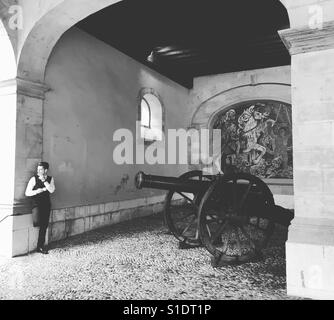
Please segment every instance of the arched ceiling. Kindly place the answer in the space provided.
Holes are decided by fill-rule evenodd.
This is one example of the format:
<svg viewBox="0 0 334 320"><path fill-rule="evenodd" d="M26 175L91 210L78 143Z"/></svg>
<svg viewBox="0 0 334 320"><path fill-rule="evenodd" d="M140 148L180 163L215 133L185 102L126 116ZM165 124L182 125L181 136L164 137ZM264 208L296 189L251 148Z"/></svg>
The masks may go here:
<svg viewBox="0 0 334 320"><path fill-rule="evenodd" d="M128 0L123 0L92 15L77 24L79 28L114 47L133 58L188 88L192 87L193 78L198 76L285 65L290 65L290 56L284 45L279 38L277 31L288 28L289 22L287 11L279 0Z"/></svg>

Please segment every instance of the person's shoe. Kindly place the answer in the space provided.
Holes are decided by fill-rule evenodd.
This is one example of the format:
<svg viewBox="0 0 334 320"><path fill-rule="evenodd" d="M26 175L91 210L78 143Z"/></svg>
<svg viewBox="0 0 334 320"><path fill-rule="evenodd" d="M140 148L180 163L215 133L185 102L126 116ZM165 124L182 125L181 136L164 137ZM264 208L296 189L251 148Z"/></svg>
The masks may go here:
<svg viewBox="0 0 334 320"><path fill-rule="evenodd" d="M35 250L39 253L46 254L48 254L48 250L45 248L37 248L37 250Z"/></svg>

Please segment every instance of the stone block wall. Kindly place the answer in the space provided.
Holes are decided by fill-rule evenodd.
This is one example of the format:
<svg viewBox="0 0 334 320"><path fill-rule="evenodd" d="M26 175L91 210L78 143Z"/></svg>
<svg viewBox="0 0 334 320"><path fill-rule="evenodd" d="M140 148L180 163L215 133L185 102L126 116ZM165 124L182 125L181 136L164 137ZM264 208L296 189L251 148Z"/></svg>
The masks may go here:
<svg viewBox="0 0 334 320"><path fill-rule="evenodd" d="M150 215L162 211L165 195L159 195L159 196L111 202L89 205L66 208L52 210L50 220L49 229L49 241L51 242L63 239L92 230L136 218Z"/></svg>
<svg viewBox="0 0 334 320"><path fill-rule="evenodd" d="M163 210L165 194L155 196L129 200L118 201L58 209L51 210L49 226L47 230L46 239L46 244L86 232L92 230L121 222L157 213ZM33 227L32 214L23 214L25 215L7 216L0 215L4 220L0 225L7 228L0 228L0 230L9 230L5 240L12 241L11 251L0 253L6 256L18 256L27 254L36 250L39 228ZM4 237L4 233L0 234Z"/></svg>
<svg viewBox="0 0 334 320"><path fill-rule="evenodd" d="M31 214L27 214L23 215L12 216L8 218L8 223L12 223L12 233L11 238L13 239L11 252L9 252L5 255L18 256L26 254L35 250L37 246L38 235L39 231L39 227L33 227L33 222ZM49 230L47 230L46 237L46 244L48 244L48 238Z"/></svg>

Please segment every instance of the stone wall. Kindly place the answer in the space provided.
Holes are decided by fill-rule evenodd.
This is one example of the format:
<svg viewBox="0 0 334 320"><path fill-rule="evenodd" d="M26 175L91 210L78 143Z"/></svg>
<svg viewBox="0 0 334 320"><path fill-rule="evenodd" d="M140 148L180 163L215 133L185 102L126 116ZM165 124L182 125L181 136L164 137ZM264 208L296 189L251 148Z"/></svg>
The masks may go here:
<svg viewBox="0 0 334 320"><path fill-rule="evenodd" d="M137 164L135 147L136 139L136 121L138 117L139 96L142 88L152 88L161 98L165 113L165 129L186 127L186 110L182 106L187 104L188 90L171 81L109 46L78 29L74 28L68 31L61 39L55 48L46 69L46 82L51 89L46 95L44 106L43 139L43 158L50 163L50 173L55 177L56 191L52 196L53 207L56 209L134 199L161 194L161 191L151 190L137 190L134 185L134 176L139 170L146 173L177 176L187 171L187 165L159 165ZM122 142L113 140L115 132L119 129L131 130L133 141L126 141L133 151L133 163L118 165L114 160L114 150Z"/></svg>
<svg viewBox="0 0 334 320"><path fill-rule="evenodd" d="M62 209L58 209L52 210L49 227L49 233L48 237L50 242L59 240L95 229L124 221L157 213L163 211L164 195L154 197L142 198L126 201L117 201L91 205L73 207Z"/></svg>
<svg viewBox="0 0 334 320"><path fill-rule="evenodd" d="M137 190L134 185L134 175L141 170L147 173L176 176L188 170L187 165L145 165L129 164L119 165L114 162L113 152L119 142L113 140L113 134L118 129L125 128L131 130L136 143L136 131L135 124L138 116L139 94L143 88L151 88L160 95L165 110L164 129L186 127L186 110L182 106L187 104L188 91L182 87L142 65L102 42L73 27L62 37L52 53L46 69L46 83L50 89L45 96L43 115L43 159L50 163L50 174L55 177L56 191L52 196L52 211L48 233L49 241L56 241L100 227L161 211L164 195L161 191L148 189ZM15 231L21 233L23 247L17 248L13 252L28 252L34 249L38 229L32 227L31 215L24 218L29 227Z"/></svg>

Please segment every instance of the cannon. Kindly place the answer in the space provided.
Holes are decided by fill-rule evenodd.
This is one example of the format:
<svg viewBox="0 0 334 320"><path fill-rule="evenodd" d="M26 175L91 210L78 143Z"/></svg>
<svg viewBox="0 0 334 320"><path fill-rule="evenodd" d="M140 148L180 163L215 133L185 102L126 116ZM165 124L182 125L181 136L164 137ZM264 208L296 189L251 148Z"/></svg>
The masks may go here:
<svg viewBox="0 0 334 320"><path fill-rule="evenodd" d="M267 245L273 233L276 224L288 227L294 216L293 211L276 205L272 193L267 185L259 178L248 173L232 173L213 175L208 175L199 170L194 170L177 177L167 177L155 175L148 175L142 172L138 172L135 178L135 184L138 189L149 188L167 190L164 207L164 220L169 230L179 241L180 248L187 248L203 246L212 254L212 265L216 266L245 263L261 259L263 250Z"/></svg>

